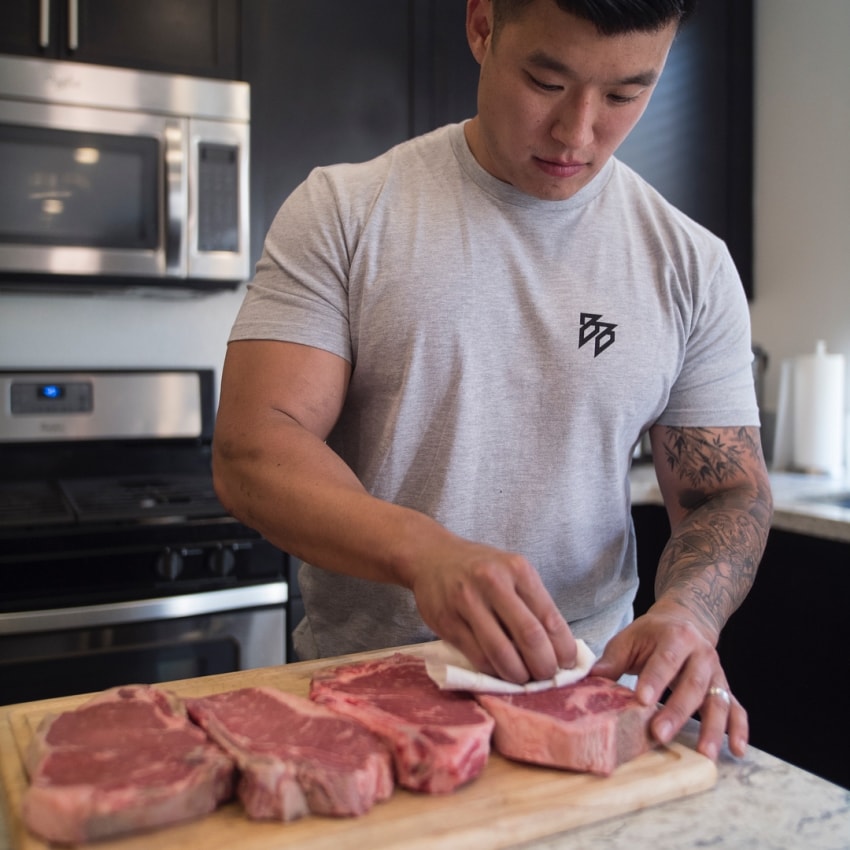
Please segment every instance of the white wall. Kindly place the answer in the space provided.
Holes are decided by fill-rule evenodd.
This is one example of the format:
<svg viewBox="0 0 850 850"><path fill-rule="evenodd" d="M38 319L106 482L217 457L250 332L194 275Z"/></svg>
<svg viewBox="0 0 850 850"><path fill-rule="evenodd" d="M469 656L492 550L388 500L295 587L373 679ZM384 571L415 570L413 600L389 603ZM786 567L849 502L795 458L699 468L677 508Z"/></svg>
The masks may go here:
<svg viewBox="0 0 850 850"><path fill-rule="evenodd" d="M239 290L178 300L116 295L74 296L0 294L0 370L29 367L76 368L124 368L167 367L212 368L220 378L228 333L244 294L244 287Z"/></svg>
<svg viewBox="0 0 850 850"><path fill-rule="evenodd" d="M756 0L756 75L755 300L752 306L753 336L770 354L765 400L768 410L776 405L780 358L808 352L818 338L826 340L829 350L843 352L850 362L850 63L845 56L850 37L850 0L817 0L816 4L795 0ZM112 297L0 296L0 369L29 366L95 367L100 366L170 366L213 367L219 375L227 333L243 294L241 290L187 301L160 301Z"/></svg>
<svg viewBox="0 0 850 850"><path fill-rule="evenodd" d="M775 409L781 358L813 351L816 339L825 339L828 350L845 354L850 372L850 62L846 56L850 37L850 2L846 0L756 0L755 181L755 298L751 310L754 339L766 349L770 357L766 383L765 408ZM850 373L846 398L850 404Z"/></svg>

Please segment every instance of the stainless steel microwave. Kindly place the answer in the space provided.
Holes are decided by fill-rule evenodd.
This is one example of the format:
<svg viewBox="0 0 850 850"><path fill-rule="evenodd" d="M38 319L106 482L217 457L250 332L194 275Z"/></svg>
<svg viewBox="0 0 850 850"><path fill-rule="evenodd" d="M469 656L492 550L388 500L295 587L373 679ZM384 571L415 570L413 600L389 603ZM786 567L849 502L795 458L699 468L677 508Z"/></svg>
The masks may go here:
<svg viewBox="0 0 850 850"><path fill-rule="evenodd" d="M174 287L187 283L192 289L235 286L249 276L249 151L250 95L248 83L206 79L42 59L0 56L0 287L52 284L52 291L84 281L100 284L152 283Z"/></svg>

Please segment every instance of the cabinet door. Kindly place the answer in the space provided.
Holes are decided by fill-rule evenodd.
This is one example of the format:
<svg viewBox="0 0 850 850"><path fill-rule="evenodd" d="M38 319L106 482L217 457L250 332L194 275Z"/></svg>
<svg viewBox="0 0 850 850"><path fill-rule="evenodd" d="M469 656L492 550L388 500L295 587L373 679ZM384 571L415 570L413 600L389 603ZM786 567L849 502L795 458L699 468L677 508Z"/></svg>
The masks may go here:
<svg viewBox="0 0 850 850"><path fill-rule="evenodd" d="M461 0L416 0L412 3L414 64L412 94L413 121L412 132L417 135L448 123L455 123L474 116L477 110L477 88L479 67L471 52L467 39L465 26L466 4Z"/></svg>
<svg viewBox="0 0 850 850"><path fill-rule="evenodd" d="M69 20L67 37L60 39L60 57L80 61L202 76L239 78L240 11L239 0L110 0L78 0L77 31L77 45L71 44L74 22Z"/></svg>
<svg viewBox="0 0 850 850"><path fill-rule="evenodd" d="M850 588L850 544L772 529L754 586L740 608L729 620L718 647L732 690L748 710L752 744L850 789L850 733L847 722L850 713L850 692L847 687L847 648L850 644L850 622L846 610Z"/></svg>
<svg viewBox="0 0 850 850"><path fill-rule="evenodd" d="M50 0L44 3L39 0L5 0L0 13L0 53L20 54L30 56L48 56L55 55L53 47L58 29L56 17L52 13Z"/></svg>
<svg viewBox="0 0 850 850"><path fill-rule="evenodd" d="M753 108L753 0L714 0L698 4L694 18L685 24L673 44L664 71L644 116L618 150L617 156L631 166L680 209L726 241L749 297L753 296L752 254Z"/></svg>
<svg viewBox="0 0 850 850"><path fill-rule="evenodd" d="M70 4L67 0L5 0L0 17L0 52L194 75L236 79L240 74L240 0L82 0Z"/></svg>
<svg viewBox="0 0 850 850"><path fill-rule="evenodd" d="M654 584L659 560L670 535L670 525L666 510L663 506L652 504L645 505L633 505L631 510L636 538L639 585L634 604L635 617L644 614L655 600Z"/></svg>
<svg viewBox="0 0 850 850"><path fill-rule="evenodd" d="M252 90L252 257L258 258L266 231L283 200L314 166L370 159L411 135L411 16L409 4L398 0L370 0L365 4L339 0L250 0L243 8L243 53L245 76Z"/></svg>

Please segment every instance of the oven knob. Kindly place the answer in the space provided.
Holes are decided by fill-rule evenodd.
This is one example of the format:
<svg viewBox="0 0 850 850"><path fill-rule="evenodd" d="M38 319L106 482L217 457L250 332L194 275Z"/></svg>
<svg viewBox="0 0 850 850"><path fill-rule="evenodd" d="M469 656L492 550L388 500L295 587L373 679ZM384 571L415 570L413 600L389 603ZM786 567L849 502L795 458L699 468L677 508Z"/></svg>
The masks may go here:
<svg viewBox="0 0 850 850"><path fill-rule="evenodd" d="M207 561L207 565L210 572L217 576L223 577L228 575L234 570L236 559L235 554L232 547L219 545L210 552Z"/></svg>
<svg viewBox="0 0 850 850"><path fill-rule="evenodd" d="M155 567L157 574L166 580L173 581L181 574L184 565L183 558L183 554L179 551L170 548L166 548L158 555Z"/></svg>

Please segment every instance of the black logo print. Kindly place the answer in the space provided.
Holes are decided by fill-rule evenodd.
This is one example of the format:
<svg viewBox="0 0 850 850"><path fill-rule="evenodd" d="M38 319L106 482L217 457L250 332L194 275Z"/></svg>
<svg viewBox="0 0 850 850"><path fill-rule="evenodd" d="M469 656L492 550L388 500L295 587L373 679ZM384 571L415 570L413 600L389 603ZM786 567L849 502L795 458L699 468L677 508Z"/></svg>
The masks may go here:
<svg viewBox="0 0 850 850"><path fill-rule="evenodd" d="M587 343L594 339L594 357L596 357L615 342L614 330L618 325L601 321L602 314L580 313L579 349Z"/></svg>

